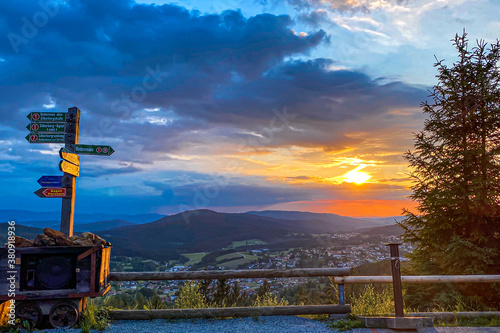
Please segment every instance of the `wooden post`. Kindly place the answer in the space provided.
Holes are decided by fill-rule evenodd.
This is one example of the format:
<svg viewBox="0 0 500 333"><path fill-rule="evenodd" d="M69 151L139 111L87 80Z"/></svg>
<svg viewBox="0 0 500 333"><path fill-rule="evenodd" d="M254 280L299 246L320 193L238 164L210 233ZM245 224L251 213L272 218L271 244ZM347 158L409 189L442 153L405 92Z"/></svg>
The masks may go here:
<svg viewBox="0 0 500 333"><path fill-rule="evenodd" d="M344 284L338 284L338 289L339 305L345 305L345 297Z"/></svg>
<svg viewBox="0 0 500 333"><path fill-rule="evenodd" d="M74 211L76 187L76 177L68 173L64 173L64 178L66 178L71 188L71 198L62 198L61 223L60 231L67 235L69 237L73 235L74 215ZM65 148L74 154L75 151L75 145L78 144L80 115L80 110L76 107L70 107L68 111L66 118ZM74 124L74 126L68 125L70 124Z"/></svg>
<svg viewBox="0 0 500 333"><path fill-rule="evenodd" d="M399 247L400 243L391 243L387 244L390 248L391 261L392 275L395 310L396 317L404 317L403 303L402 292L402 286L401 279L400 266Z"/></svg>

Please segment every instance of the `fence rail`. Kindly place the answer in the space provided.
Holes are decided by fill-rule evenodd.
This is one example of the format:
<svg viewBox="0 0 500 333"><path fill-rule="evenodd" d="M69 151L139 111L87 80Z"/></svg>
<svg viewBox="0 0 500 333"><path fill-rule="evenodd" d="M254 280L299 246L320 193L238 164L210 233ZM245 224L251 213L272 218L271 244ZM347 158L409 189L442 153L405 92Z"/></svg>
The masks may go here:
<svg viewBox="0 0 500 333"><path fill-rule="evenodd" d="M277 270L233 270L193 271L171 272L114 272L110 273L110 281L142 281L165 280L197 280L251 278L277 278L300 277L322 277L327 276L332 277L333 282L337 284L392 284L392 276L349 276L349 268L305 268L303 269ZM500 282L500 275L431 275L427 276L402 276L402 282L412 284L435 283L491 283Z"/></svg>
<svg viewBox="0 0 500 333"><path fill-rule="evenodd" d="M111 319L118 320L140 320L163 319L177 319L200 318L235 317L266 316L299 315L324 314L346 314L351 312L351 305L308 305L306 306L275 306L253 307L239 307L217 308L191 309L172 309L150 310L115 310L109 312Z"/></svg>
<svg viewBox="0 0 500 333"><path fill-rule="evenodd" d="M311 268L307 269L301 269L279 270L275 269L263 270L229 270L197 271L167 272L114 272L110 273L110 281L134 281L157 280L198 280L221 279L250 278L276 278L299 277L312 277L335 276L344 276L349 275L349 268Z"/></svg>
<svg viewBox="0 0 500 333"><path fill-rule="evenodd" d="M403 283L414 284L437 283L465 283L463 284L472 283L491 283L500 282L500 275L436 275L431 276L402 276L401 279ZM336 276L332 278L334 283L339 284L392 284L393 281L391 276L346 276L338 277Z"/></svg>

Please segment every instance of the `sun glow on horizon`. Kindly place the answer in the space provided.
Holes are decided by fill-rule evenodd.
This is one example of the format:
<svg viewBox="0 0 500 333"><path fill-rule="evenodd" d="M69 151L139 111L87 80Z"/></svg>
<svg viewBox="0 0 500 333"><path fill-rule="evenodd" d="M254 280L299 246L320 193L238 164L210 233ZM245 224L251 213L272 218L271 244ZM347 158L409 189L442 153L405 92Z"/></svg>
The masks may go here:
<svg viewBox="0 0 500 333"><path fill-rule="evenodd" d="M358 171L366 167L368 165L363 164L359 165L359 166L343 175L343 181L347 183L351 183L360 184L367 182L372 176L365 172Z"/></svg>

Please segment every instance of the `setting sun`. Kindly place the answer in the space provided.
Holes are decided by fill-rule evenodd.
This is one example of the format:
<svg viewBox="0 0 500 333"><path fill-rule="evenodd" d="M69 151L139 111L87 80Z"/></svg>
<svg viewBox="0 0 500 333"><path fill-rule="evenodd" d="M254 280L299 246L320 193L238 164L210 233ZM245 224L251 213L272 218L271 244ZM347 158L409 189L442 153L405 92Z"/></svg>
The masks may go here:
<svg viewBox="0 0 500 333"><path fill-rule="evenodd" d="M358 171L366 167L366 165L360 165L356 168L346 173L343 177L343 181L349 183L361 184L364 183L369 180L372 176L364 172L362 172Z"/></svg>

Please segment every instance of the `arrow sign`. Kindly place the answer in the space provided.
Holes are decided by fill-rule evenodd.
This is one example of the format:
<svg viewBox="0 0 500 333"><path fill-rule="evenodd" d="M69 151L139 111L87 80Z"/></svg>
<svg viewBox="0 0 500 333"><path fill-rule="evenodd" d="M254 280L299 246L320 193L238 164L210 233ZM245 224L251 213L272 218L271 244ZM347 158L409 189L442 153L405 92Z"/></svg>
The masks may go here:
<svg viewBox="0 0 500 333"><path fill-rule="evenodd" d="M42 176L36 181L43 187L62 187L62 180L63 176Z"/></svg>
<svg viewBox="0 0 500 333"><path fill-rule="evenodd" d="M60 158L73 164L77 166L81 165L80 164L80 157L76 154L72 153L68 150L64 148L61 148L59 152Z"/></svg>
<svg viewBox="0 0 500 333"><path fill-rule="evenodd" d="M99 145L90 145L76 144L75 147L75 153L85 155L100 155L109 156L115 152L113 148L111 146Z"/></svg>
<svg viewBox="0 0 500 333"><path fill-rule="evenodd" d="M79 166L77 166L68 162L64 161L61 161L59 165L59 167L61 171L72 175L76 177L80 176L79 175Z"/></svg>
<svg viewBox="0 0 500 333"><path fill-rule="evenodd" d="M54 134L34 133L30 133L25 137L28 142L33 143L65 143L65 134Z"/></svg>
<svg viewBox="0 0 500 333"><path fill-rule="evenodd" d="M63 112L32 112L27 115L27 118L32 122L65 122L67 117L66 118L67 113Z"/></svg>
<svg viewBox="0 0 500 333"><path fill-rule="evenodd" d="M75 137L75 133L47 134L49 133L38 133L32 132L26 136L25 139L30 143L64 143L71 142Z"/></svg>
<svg viewBox="0 0 500 333"><path fill-rule="evenodd" d="M42 187L33 193L42 198L71 198L71 189L63 188L50 188Z"/></svg>
<svg viewBox="0 0 500 333"><path fill-rule="evenodd" d="M26 128L30 131L35 133L42 132L47 132L51 133L56 132L74 132L74 124L68 123L37 123L31 122L33 123L28 124Z"/></svg>

